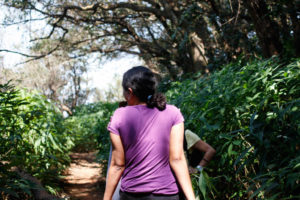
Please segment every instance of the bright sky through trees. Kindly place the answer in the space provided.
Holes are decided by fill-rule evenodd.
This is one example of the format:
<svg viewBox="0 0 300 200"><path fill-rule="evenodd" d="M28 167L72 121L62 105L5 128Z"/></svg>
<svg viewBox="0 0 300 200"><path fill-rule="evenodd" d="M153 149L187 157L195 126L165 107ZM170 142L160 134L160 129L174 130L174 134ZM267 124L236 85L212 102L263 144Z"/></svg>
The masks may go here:
<svg viewBox="0 0 300 200"><path fill-rule="evenodd" d="M143 64L143 61L136 56L130 55L124 55L111 60L99 61L96 59L90 59L88 66L88 73L87 75L90 80L89 86L97 88L102 91L109 90L109 86L114 83L113 82L116 77L120 78L125 71L134 66ZM0 30L0 48L24 53L29 54L28 49L30 37L29 28L22 25L14 25L3 28L3 26ZM3 66L7 68L13 68L20 67L23 65L17 65L22 62L27 58L24 58L23 56L13 53L1 52L0 55L3 59ZM0 14L0 21L3 21L4 15L3 11Z"/></svg>
<svg viewBox="0 0 300 200"><path fill-rule="evenodd" d="M113 81L115 75L121 77L123 73L133 66L142 65L140 64L144 63L135 56L126 56L118 58L117 58L110 61L107 61L102 64L99 65L101 66L97 66L97 63L91 63L89 74L91 76L92 80L92 85L96 87L100 87L104 89L108 89L108 85Z"/></svg>

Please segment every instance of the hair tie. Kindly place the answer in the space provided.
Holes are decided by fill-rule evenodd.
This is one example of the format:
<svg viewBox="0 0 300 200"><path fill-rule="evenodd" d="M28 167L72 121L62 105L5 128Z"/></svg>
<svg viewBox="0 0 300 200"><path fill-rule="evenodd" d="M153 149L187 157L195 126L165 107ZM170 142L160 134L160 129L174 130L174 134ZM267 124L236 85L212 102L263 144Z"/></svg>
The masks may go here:
<svg viewBox="0 0 300 200"><path fill-rule="evenodd" d="M152 95L149 95L147 98L147 99L149 102L152 97Z"/></svg>

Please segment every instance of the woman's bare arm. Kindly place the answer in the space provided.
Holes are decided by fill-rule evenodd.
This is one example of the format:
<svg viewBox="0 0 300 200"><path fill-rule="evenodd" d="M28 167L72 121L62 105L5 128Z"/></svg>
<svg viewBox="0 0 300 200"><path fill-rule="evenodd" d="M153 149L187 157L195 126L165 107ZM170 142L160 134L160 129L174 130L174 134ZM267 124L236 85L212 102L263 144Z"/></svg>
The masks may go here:
<svg viewBox="0 0 300 200"><path fill-rule="evenodd" d="M112 156L110 165L107 178L105 191L103 200L111 200L115 190L121 177L125 167L125 162L124 151L120 136L112 133L110 133L110 136L112 144Z"/></svg>
<svg viewBox="0 0 300 200"><path fill-rule="evenodd" d="M187 199L188 200L194 200L195 196L192 187L191 180L189 175L187 163L184 154L183 146L184 130L184 125L185 124L182 123L175 125L172 128L170 136L170 163L171 167L174 172L177 179Z"/></svg>

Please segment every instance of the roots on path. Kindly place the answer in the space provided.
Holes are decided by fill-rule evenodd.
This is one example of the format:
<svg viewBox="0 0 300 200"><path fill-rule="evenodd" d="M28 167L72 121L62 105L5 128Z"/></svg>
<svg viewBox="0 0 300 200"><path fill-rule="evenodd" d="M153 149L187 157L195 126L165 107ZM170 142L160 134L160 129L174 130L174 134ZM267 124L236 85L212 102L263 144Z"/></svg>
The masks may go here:
<svg viewBox="0 0 300 200"><path fill-rule="evenodd" d="M103 199L103 197L105 186L105 177L102 177L102 168L101 164L100 164L95 161L96 157L96 152L91 152L87 153L71 153L72 162L70 166L66 172L64 182L64 190L66 194L67 199L74 200L98 200Z"/></svg>

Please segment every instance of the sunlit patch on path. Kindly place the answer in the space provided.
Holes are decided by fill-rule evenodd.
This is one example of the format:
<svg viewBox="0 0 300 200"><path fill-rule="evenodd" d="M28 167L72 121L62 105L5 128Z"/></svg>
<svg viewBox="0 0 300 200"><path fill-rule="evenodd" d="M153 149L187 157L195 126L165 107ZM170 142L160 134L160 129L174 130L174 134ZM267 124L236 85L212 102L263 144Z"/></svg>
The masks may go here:
<svg viewBox="0 0 300 200"><path fill-rule="evenodd" d="M101 177L102 168L101 164L95 162L96 152L91 152L87 153L71 153L72 162L69 168L66 172L64 182L65 182L64 187L66 194L69 198L67 199L76 200L97 200L103 199L103 195L105 186L105 177Z"/></svg>

